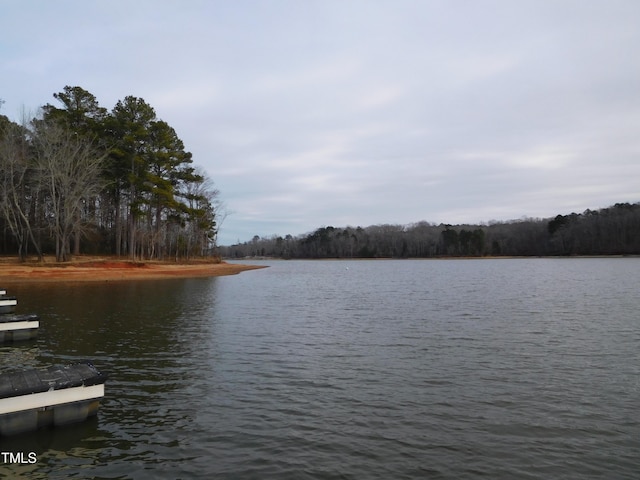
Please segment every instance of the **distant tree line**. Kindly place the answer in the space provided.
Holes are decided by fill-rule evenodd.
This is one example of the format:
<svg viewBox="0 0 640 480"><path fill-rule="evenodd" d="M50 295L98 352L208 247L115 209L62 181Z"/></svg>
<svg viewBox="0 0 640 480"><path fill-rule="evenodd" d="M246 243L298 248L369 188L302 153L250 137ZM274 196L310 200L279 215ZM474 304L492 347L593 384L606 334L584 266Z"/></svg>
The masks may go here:
<svg viewBox="0 0 640 480"><path fill-rule="evenodd" d="M355 227L335 228L331 226L319 228L313 232L296 237L289 235L264 238L256 236L250 241L239 244L220 248L221 255L230 258L238 258L258 256L288 258L419 258L442 257L521 256L615 255L640 254L640 203L619 203L610 207L597 210L587 210L581 214L559 215L552 219L538 219L530 218L505 222L495 222L485 225L436 225L424 222L407 225L376 225L363 228Z"/></svg>
<svg viewBox="0 0 640 480"><path fill-rule="evenodd" d="M136 259L182 258L206 255L214 245L216 237L216 215L219 205L219 193L204 173L193 166L192 156L171 126L157 117L154 109L141 98L129 96L119 101L110 112L102 107L91 93L79 87L66 86L64 91L53 95L60 105L45 105L36 118L16 123L0 114L0 254L17 253L20 258L54 252L58 261L68 260L72 254L88 253L121 255Z"/></svg>

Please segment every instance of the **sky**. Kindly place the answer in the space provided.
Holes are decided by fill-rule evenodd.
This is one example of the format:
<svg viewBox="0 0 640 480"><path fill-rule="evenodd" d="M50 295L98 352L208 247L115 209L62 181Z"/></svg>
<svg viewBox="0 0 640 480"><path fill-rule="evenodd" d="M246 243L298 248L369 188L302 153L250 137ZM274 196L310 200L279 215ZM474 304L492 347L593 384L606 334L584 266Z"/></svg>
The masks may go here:
<svg viewBox="0 0 640 480"><path fill-rule="evenodd" d="M219 244L228 245L260 236L305 234L323 226L345 227L424 222L459 224L549 217L640 200L640 2L634 0L129 0L0 0L0 113L16 120L48 103L59 105L53 96L67 85L83 87L109 110L128 94L144 99L180 136L195 162L214 181L225 207L220 212Z"/></svg>

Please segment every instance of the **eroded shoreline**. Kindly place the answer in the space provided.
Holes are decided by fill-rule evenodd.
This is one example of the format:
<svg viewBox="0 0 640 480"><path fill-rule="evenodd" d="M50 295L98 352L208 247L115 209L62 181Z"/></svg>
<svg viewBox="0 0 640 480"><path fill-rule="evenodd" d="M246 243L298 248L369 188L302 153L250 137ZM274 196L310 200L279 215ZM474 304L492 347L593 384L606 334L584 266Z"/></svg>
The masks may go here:
<svg viewBox="0 0 640 480"><path fill-rule="evenodd" d="M174 278L185 278L233 275L249 270L265 268L265 266L206 262L182 263L156 262L135 262L119 260L85 260L62 264L54 263L20 263L12 259L3 258L0 262L0 286L18 283L61 282L100 282L134 280L154 280Z"/></svg>

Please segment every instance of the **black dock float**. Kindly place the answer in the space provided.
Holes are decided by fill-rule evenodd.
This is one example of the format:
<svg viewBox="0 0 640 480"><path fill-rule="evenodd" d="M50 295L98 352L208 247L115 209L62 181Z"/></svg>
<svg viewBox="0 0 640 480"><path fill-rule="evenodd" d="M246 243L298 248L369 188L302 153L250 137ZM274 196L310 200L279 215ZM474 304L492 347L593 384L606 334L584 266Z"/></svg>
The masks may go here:
<svg viewBox="0 0 640 480"><path fill-rule="evenodd" d="M82 421L97 414L100 400L104 395L104 384L107 378L90 361L66 366L54 366L44 370L28 369L21 371L0 374L0 435L5 436L31 431L50 425L58 426Z"/></svg>

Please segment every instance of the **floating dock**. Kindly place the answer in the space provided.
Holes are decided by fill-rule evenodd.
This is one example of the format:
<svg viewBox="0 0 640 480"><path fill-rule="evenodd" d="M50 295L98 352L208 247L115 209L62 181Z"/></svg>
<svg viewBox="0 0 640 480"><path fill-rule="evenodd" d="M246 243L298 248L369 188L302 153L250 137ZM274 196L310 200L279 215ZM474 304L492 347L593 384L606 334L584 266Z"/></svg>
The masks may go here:
<svg viewBox="0 0 640 480"><path fill-rule="evenodd" d="M14 296L8 296L5 294L0 295L0 314L11 313L15 312L17 304L17 298Z"/></svg>
<svg viewBox="0 0 640 480"><path fill-rule="evenodd" d="M5 314L0 316L0 343L9 343L17 341L28 340L36 338L38 334L39 324L39 316L35 314Z"/></svg>
<svg viewBox="0 0 640 480"><path fill-rule="evenodd" d="M42 371L32 369L0 374L0 435L4 436L33 431L46 426L58 426L82 421L97 414L100 400L104 395L104 384L107 378L90 361L71 365L51 367Z"/></svg>
<svg viewBox="0 0 640 480"><path fill-rule="evenodd" d="M0 288L0 343L10 343L15 341L28 340L37 337L39 326L39 317L34 314L24 314L20 315L14 314L17 304L17 298L13 296L7 296L5 289Z"/></svg>

